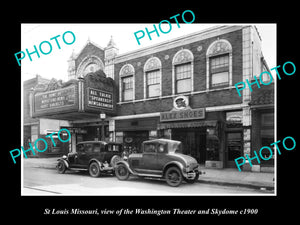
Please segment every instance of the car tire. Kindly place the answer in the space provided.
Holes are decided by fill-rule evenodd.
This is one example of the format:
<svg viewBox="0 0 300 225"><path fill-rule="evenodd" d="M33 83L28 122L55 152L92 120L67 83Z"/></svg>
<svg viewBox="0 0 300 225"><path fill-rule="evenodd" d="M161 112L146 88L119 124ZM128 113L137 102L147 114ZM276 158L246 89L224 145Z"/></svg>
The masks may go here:
<svg viewBox="0 0 300 225"><path fill-rule="evenodd" d="M173 166L171 167L170 167L166 170L165 177L167 184L173 187L177 187L178 186L182 183L183 177L181 172L177 167Z"/></svg>
<svg viewBox="0 0 300 225"><path fill-rule="evenodd" d="M58 172L58 173L63 174L64 174L67 168L64 162L62 161L64 160L60 160L60 162L59 160L56 167Z"/></svg>
<svg viewBox="0 0 300 225"><path fill-rule="evenodd" d="M90 176L95 177L99 177L100 175L100 167L98 163L96 162L92 162L89 166L89 172Z"/></svg>
<svg viewBox="0 0 300 225"><path fill-rule="evenodd" d="M117 162L121 161L121 157L119 155L115 155L111 158L110 162L110 166L114 168L115 168L115 167L117 163Z"/></svg>
<svg viewBox="0 0 300 225"><path fill-rule="evenodd" d="M123 164L118 164L117 166L116 164L115 173L116 177L120 180L127 180L129 177L130 173L126 166Z"/></svg>

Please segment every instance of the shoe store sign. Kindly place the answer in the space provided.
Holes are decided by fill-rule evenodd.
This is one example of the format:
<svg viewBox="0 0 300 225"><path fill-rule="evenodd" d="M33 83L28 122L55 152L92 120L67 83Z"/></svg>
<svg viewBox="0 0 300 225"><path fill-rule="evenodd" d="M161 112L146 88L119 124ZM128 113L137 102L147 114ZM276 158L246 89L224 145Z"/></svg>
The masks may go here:
<svg viewBox="0 0 300 225"><path fill-rule="evenodd" d="M189 100L187 96L177 96L173 101L173 108L171 111L167 112L161 112L160 115L160 122L177 121L185 120L204 119L205 117L205 109L203 108L192 109L189 105Z"/></svg>

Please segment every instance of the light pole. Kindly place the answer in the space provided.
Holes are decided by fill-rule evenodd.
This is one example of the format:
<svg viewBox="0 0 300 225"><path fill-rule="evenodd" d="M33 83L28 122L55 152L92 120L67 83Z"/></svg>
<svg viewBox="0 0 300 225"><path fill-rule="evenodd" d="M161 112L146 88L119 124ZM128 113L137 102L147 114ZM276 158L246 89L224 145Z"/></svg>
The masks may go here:
<svg viewBox="0 0 300 225"><path fill-rule="evenodd" d="M106 117L106 114L102 112L100 113L101 125L101 141L104 141L105 140L104 129L104 121Z"/></svg>

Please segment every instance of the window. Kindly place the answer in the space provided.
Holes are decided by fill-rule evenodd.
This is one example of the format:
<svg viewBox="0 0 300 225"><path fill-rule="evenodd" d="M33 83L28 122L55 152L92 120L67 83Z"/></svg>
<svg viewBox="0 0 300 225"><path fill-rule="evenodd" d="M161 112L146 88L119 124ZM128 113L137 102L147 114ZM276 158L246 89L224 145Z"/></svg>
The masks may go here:
<svg viewBox="0 0 300 225"><path fill-rule="evenodd" d="M155 97L161 96L161 62L159 58L157 57L150 57L146 62L144 66L144 98Z"/></svg>
<svg viewBox="0 0 300 225"><path fill-rule="evenodd" d="M100 144L94 144L94 148L93 152L95 153L99 153L100 151Z"/></svg>
<svg viewBox="0 0 300 225"><path fill-rule="evenodd" d="M144 152L147 153L155 153L156 152L156 148L155 144L145 144L144 147Z"/></svg>
<svg viewBox="0 0 300 225"><path fill-rule="evenodd" d="M193 54L190 50L186 49L182 49L176 53L173 59L173 63L172 82L173 80L172 93L175 94L189 92L193 91L193 62L194 58Z"/></svg>
<svg viewBox="0 0 300 225"><path fill-rule="evenodd" d="M224 86L229 84L229 58L228 54L224 55L211 58L210 60L210 64L211 82L211 87L215 87Z"/></svg>
<svg viewBox="0 0 300 225"><path fill-rule="evenodd" d="M225 39L221 39L215 41L208 47L206 55L206 69L207 67L206 76L207 80L206 81L206 88L208 89L213 88L217 88L229 86L232 86L232 47L230 43L226 40Z"/></svg>
<svg viewBox="0 0 300 225"><path fill-rule="evenodd" d="M147 79L147 97L153 97L160 96L160 71L158 70L153 70L155 71L150 71L146 73Z"/></svg>
<svg viewBox="0 0 300 225"><path fill-rule="evenodd" d="M122 97L123 101L133 100L133 77L131 76L127 77L123 77L122 80Z"/></svg>
<svg viewBox="0 0 300 225"><path fill-rule="evenodd" d="M120 86L120 95L119 97L121 102L123 101L127 101L134 100L135 92L134 88L135 84L134 75L134 67L130 64L126 64L121 68L120 72L119 76L120 76L119 82Z"/></svg>
<svg viewBox="0 0 300 225"><path fill-rule="evenodd" d="M86 143L84 147L84 151L88 153L91 153L93 148L93 144L87 143Z"/></svg>
<svg viewBox="0 0 300 225"><path fill-rule="evenodd" d="M186 63L188 64L184 64L175 66L175 70L176 84L175 83L176 89L176 93L180 93L189 92L191 91L191 63Z"/></svg>

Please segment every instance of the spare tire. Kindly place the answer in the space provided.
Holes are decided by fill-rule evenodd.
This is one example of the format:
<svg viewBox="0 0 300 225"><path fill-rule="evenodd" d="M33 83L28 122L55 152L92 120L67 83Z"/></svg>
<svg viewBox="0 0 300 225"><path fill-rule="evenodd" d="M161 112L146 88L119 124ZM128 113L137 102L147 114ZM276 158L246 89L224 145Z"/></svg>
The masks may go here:
<svg viewBox="0 0 300 225"><path fill-rule="evenodd" d="M121 161L121 157L119 155L115 155L111 158L110 162L110 166L115 168L115 167L117 163L117 162Z"/></svg>

